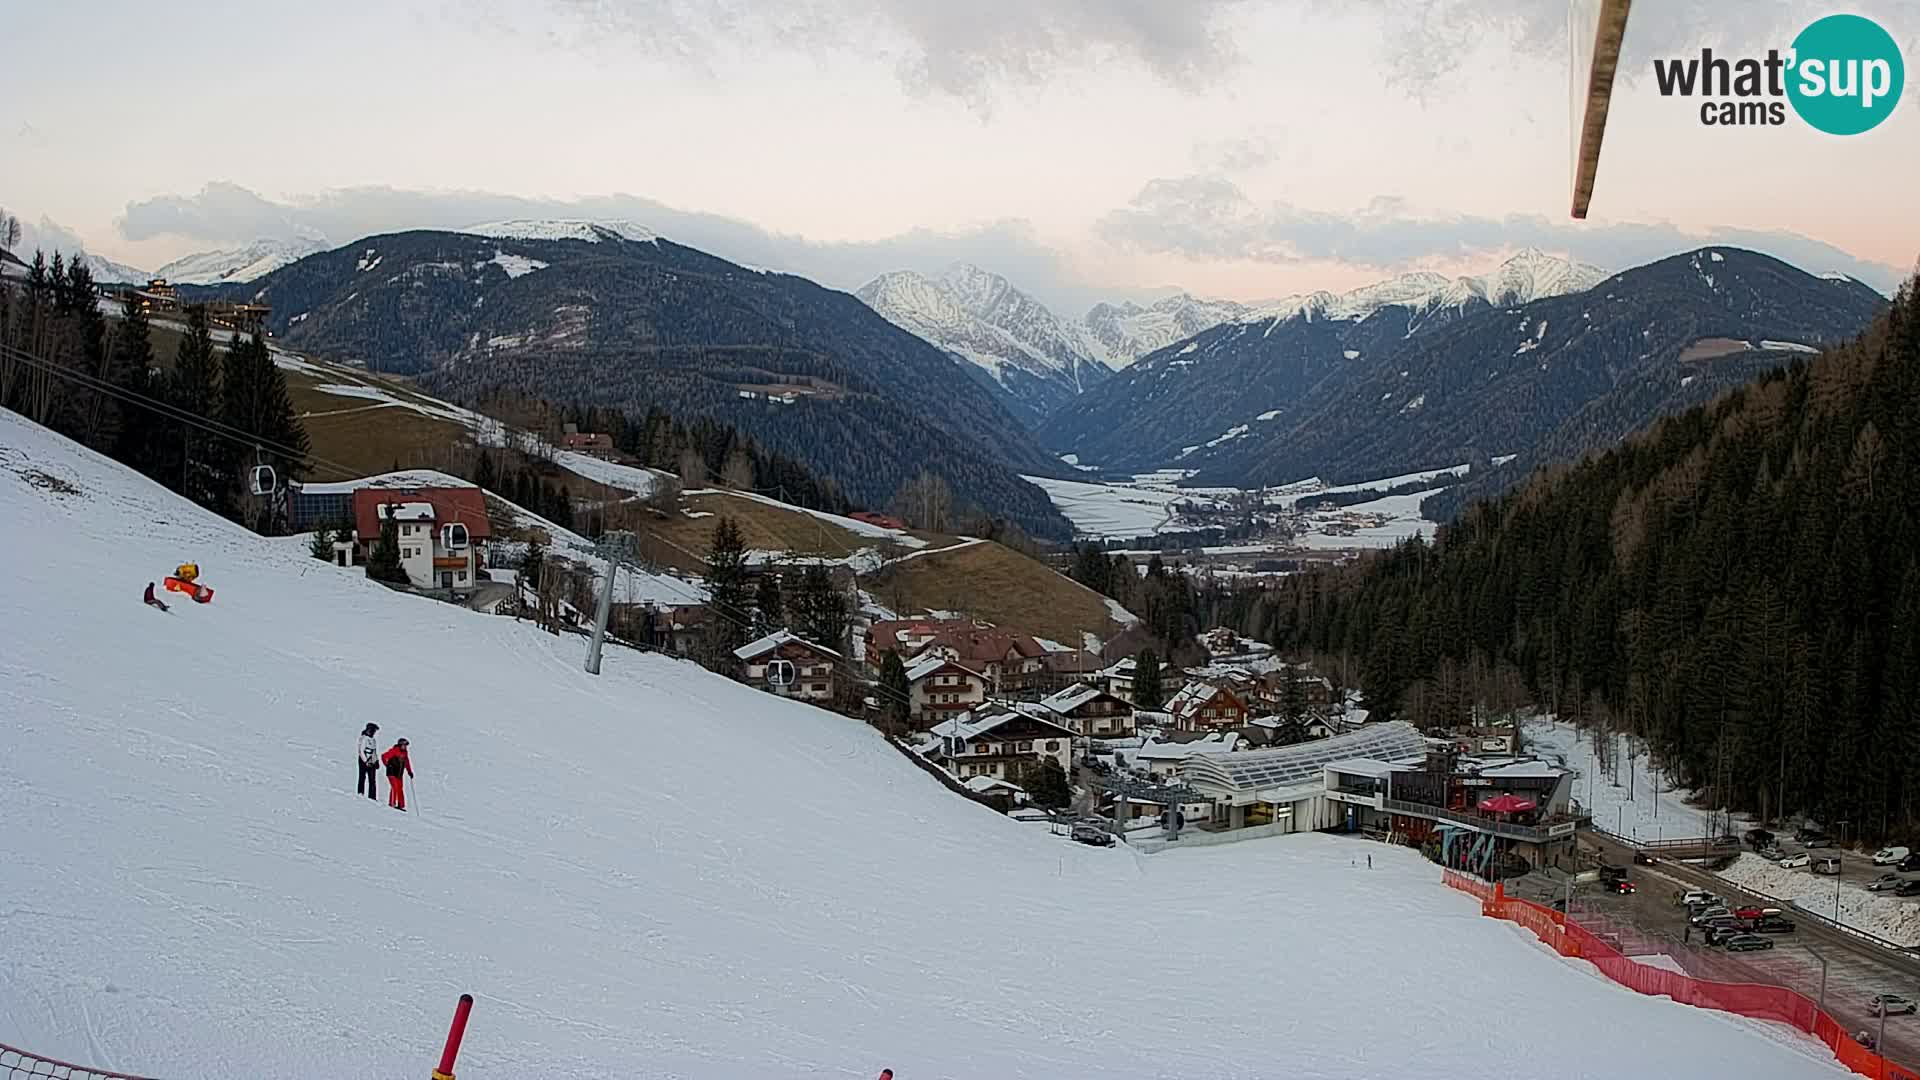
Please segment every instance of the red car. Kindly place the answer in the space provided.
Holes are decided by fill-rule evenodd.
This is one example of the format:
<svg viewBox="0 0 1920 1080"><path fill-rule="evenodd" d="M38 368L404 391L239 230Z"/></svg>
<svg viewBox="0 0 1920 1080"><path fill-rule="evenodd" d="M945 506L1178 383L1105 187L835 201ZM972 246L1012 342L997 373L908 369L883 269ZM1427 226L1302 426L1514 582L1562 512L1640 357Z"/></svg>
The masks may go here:
<svg viewBox="0 0 1920 1080"><path fill-rule="evenodd" d="M1748 920L1756 920L1768 916L1776 916L1782 914L1781 910L1777 908L1762 907L1749 905L1733 909L1732 914L1737 918Z"/></svg>
<svg viewBox="0 0 1920 1080"><path fill-rule="evenodd" d="M1622 895L1636 893L1636 886L1632 881L1620 879L1608 883L1608 890L1614 893Z"/></svg>

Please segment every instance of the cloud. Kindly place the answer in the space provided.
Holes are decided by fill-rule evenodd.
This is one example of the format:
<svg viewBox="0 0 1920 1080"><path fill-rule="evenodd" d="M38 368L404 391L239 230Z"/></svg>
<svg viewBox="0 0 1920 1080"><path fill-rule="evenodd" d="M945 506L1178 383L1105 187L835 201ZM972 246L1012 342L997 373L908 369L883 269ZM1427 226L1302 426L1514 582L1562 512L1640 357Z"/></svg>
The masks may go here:
<svg viewBox="0 0 1920 1080"><path fill-rule="evenodd" d="M86 246L78 233L52 220L43 214L36 221L31 222L21 215L21 241L14 253L24 260L29 259L34 251L42 251L50 257L56 252L66 254L86 250Z"/></svg>
<svg viewBox="0 0 1920 1080"><path fill-rule="evenodd" d="M1280 160L1288 148L1288 142L1282 134L1242 137L1201 143L1194 146L1193 155L1196 165L1207 171L1229 174L1254 171ZM1303 153L1295 151L1291 155L1293 164L1298 166L1306 159Z"/></svg>
<svg viewBox="0 0 1920 1080"><path fill-rule="evenodd" d="M1551 3L1540 0L1318 0L1323 9L1337 11L1365 10L1381 20L1390 81L1419 98L1431 97L1462 71L1492 59L1499 63L1534 62L1567 68L1573 36L1569 11L1582 13L1585 33L1597 15L1600 0ZM1629 86L1648 78L1654 57L1687 55L1709 45L1719 51L1757 54L1771 47L1785 49L1802 27L1836 10L1827 0L1745 0L1734 6L1719 0L1664 0L1632 6L1617 79ZM1856 0L1844 8L1894 28L1912 17L1911 0Z"/></svg>
<svg viewBox="0 0 1920 1080"><path fill-rule="evenodd" d="M1121 249L1148 254L1175 255L1198 261L1243 261L1278 265L1335 262L1388 272L1427 260L1456 261L1529 246L1566 253L1608 269L1625 269L1708 243L1762 250L1814 273L1841 270L1889 293L1905 275L1901 268L1859 259L1829 244L1791 232L1715 227L1691 232L1666 223L1576 224L1528 214L1497 217L1420 214L1398 197L1377 197L1357 213L1331 213L1280 203L1255 203L1232 181L1216 174L1150 181L1128 206L1109 212L1095 226L1101 238Z"/></svg>
<svg viewBox="0 0 1920 1080"><path fill-rule="evenodd" d="M1189 89L1211 82L1239 59L1226 23L1229 13L1245 0L974 0L790 0L773 6L737 0L548 0L568 21L549 38L562 48L596 47L614 38L657 56L702 67L723 51L773 47L820 55L871 55L876 46L893 54L901 81L914 90L958 96L984 106L1005 86L1041 84L1070 70L1118 61L1137 63L1166 84Z"/></svg>
<svg viewBox="0 0 1920 1080"><path fill-rule="evenodd" d="M805 276L831 287L853 290L881 272L903 269L937 272L955 261L974 262L1001 272L1050 305L1075 314L1101 300L1136 297L1132 291L1090 287L1079 281L1064 255L1041 242L1027 222L1011 218L958 233L918 230L868 243L830 243L774 232L740 219L681 210L642 196L616 194L571 200L537 199L479 191L426 191L379 187L342 188L278 203L231 183L212 183L194 195L165 195L130 203L116 225L129 241L170 236L204 248L235 246L259 239L311 238L337 246L371 235L414 229L459 229L485 222L518 218L626 219L642 223L672 240L737 262Z"/></svg>

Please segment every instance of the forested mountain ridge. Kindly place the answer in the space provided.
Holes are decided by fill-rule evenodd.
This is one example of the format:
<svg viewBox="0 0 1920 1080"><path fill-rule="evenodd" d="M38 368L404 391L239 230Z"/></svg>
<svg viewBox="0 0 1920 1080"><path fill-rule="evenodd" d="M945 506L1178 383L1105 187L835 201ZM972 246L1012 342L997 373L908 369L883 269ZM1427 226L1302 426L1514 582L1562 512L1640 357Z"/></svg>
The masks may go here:
<svg viewBox="0 0 1920 1080"><path fill-rule="evenodd" d="M1539 476L1506 497L1474 504L1431 545L1415 542L1337 572L1295 576L1246 617L1283 647L1319 649L1356 659L1367 697L1381 711L1435 724L1462 721L1471 705L1525 690L1563 714L1644 737L1680 785L1707 789L1710 799L1766 814L1799 811L1850 821L1862 837L1912 836L1920 814L1920 546L1920 302L1912 282L1860 338L1766 375L1710 404L1671 417L1613 450Z"/></svg>
<svg viewBox="0 0 1920 1080"><path fill-rule="evenodd" d="M958 497L1044 536L1064 536L1069 528L1042 492L1018 475L1059 473L1061 467L993 397L936 349L884 320L855 298L794 276L755 271L642 232L607 228L572 235L509 230L503 235L416 231L377 236L305 258L247 285L214 290L272 304L272 328L289 347L379 370L416 375L434 393L465 399L496 388L641 414L654 405L688 422L704 417L736 427L759 445L835 480L851 501L881 506L924 469L945 477Z"/></svg>
<svg viewBox="0 0 1920 1080"><path fill-rule="evenodd" d="M1821 279L1758 252L1716 247L1687 252L1605 278L1590 288L1496 306L1475 293L1444 305L1417 291L1411 307L1399 292L1383 290L1367 304L1307 303L1288 317L1222 325L1149 357L1055 413L1045 434L1050 447L1093 465L1195 469L1194 485L1279 485L1312 476L1338 483L1474 462L1476 492L1496 494L1536 465L1602 449L1672 411L1704 402L1764 370L1860 332L1886 301L1858 281ZM1502 472L1479 468L1511 454L1518 458ZM1580 285L1591 279L1569 273L1559 284Z"/></svg>

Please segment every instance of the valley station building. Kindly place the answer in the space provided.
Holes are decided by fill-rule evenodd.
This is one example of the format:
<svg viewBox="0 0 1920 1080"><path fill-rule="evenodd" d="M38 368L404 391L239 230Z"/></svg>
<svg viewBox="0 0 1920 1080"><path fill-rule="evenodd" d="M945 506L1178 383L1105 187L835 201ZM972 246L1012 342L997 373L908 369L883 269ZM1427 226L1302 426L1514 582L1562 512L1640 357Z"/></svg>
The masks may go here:
<svg viewBox="0 0 1920 1080"><path fill-rule="evenodd" d="M1426 738L1405 721L1365 725L1350 733L1278 749L1189 755L1178 769L1185 786L1212 802L1211 818L1186 824L1209 837L1205 842L1317 830L1362 831L1393 835L1417 846L1436 839L1449 851L1477 861L1501 852L1515 854L1538 866L1571 859L1576 829L1585 816L1571 800L1572 771L1534 758L1466 758ZM1481 806L1504 795L1508 799L1492 805L1529 808L1496 813Z"/></svg>

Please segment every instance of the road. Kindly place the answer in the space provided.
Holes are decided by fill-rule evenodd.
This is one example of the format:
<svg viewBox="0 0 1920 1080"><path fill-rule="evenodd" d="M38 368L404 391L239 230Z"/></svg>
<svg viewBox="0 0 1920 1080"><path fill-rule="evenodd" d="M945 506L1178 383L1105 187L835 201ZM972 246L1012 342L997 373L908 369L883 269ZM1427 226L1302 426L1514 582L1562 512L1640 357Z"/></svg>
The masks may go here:
<svg viewBox="0 0 1920 1080"><path fill-rule="evenodd" d="M1596 849L1608 863L1630 866L1639 891L1630 896L1612 896L1592 887L1575 891L1574 917L1597 932L1609 929L1620 934L1627 953L1667 952L1694 976L1718 981L1762 983L1785 986L1818 1000L1821 992L1821 964L1815 952L1827 959L1826 1009L1852 1031L1878 1032L1880 1021L1869 1012L1866 1001L1877 993L1895 993L1920 1000L1920 956L1882 948L1788 912L1798 929L1793 934L1773 936L1777 944L1774 950L1736 954L1705 946L1697 932L1689 938L1686 911L1676 900L1684 888L1705 888L1730 901L1764 902L1703 869L1673 862L1651 867L1630 865L1632 849L1609 839L1582 833L1582 845ZM1886 1047L1894 1061L1910 1066L1920 1065L1920 1017L1902 1015L1886 1018ZM1842 865L1869 880L1883 870L1866 871L1869 861L1858 855L1847 857ZM1537 875L1522 880L1538 891Z"/></svg>

